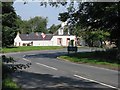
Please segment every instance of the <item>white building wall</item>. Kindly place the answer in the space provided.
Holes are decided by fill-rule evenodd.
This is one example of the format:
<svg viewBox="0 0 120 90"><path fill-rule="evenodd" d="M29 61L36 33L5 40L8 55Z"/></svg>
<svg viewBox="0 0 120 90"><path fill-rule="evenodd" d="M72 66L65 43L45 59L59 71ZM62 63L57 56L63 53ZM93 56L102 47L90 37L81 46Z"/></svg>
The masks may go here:
<svg viewBox="0 0 120 90"><path fill-rule="evenodd" d="M23 44L27 44L33 42L31 41L22 41L20 37L19 36L18 34L14 40L14 46L23 46Z"/></svg>
<svg viewBox="0 0 120 90"><path fill-rule="evenodd" d="M53 42L52 41L48 41L42 40L40 41L33 41L33 46L53 46Z"/></svg>
<svg viewBox="0 0 120 90"><path fill-rule="evenodd" d="M21 43L22 45L20 46L23 46L23 44L27 44L31 43L33 41L22 41ZM27 46L28 45L26 45L26 46Z"/></svg>
<svg viewBox="0 0 120 90"><path fill-rule="evenodd" d="M18 34L14 40L14 46L18 46L21 45L19 46L23 45L21 43L22 41L20 37L19 36Z"/></svg>
<svg viewBox="0 0 120 90"><path fill-rule="evenodd" d="M70 40L75 40L75 36L53 36L52 40L53 42L53 46L61 46L61 45L58 45L57 40L59 38L63 39L62 40L62 47L63 46L67 46L67 38L70 38Z"/></svg>
<svg viewBox="0 0 120 90"><path fill-rule="evenodd" d="M72 36L62 36L64 35L60 36L59 35L57 36L58 35L54 36L53 37L49 42L49 40L45 41L47 40L35 41L22 41L20 37L19 36L18 34L14 40L14 46L23 46L23 44L27 44L33 42L33 46L61 46L59 43L58 45L58 40L56 39L61 38L62 39L61 43L63 47L64 46L67 46L68 45L67 40L67 38L70 38L70 40L75 40L76 37L71 35Z"/></svg>

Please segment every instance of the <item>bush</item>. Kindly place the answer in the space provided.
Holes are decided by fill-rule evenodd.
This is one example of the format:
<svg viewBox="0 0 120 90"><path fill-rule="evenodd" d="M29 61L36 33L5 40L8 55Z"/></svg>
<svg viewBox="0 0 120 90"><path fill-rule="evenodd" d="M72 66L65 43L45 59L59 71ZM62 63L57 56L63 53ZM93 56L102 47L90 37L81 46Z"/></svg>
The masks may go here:
<svg viewBox="0 0 120 90"><path fill-rule="evenodd" d="M104 60L111 63L118 63L119 59L118 61L118 50L114 48L112 49L108 49L105 51L96 51L94 52L94 56L98 58L102 58L103 60L104 62Z"/></svg>

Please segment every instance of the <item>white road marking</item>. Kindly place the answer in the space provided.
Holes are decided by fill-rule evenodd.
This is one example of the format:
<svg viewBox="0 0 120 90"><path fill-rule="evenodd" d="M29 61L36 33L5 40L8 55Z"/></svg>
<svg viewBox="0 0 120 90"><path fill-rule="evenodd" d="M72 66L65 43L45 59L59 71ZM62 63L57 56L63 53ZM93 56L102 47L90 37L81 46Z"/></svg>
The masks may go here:
<svg viewBox="0 0 120 90"><path fill-rule="evenodd" d="M106 86L110 88L114 88L114 89L120 90L120 89L118 89L118 88L104 83L94 80L83 77L79 75L77 75L75 74L74 76L79 78L93 82L100 84L104 86Z"/></svg>
<svg viewBox="0 0 120 90"><path fill-rule="evenodd" d="M23 60L30 62L32 62L30 60L23 58Z"/></svg>
<svg viewBox="0 0 120 90"><path fill-rule="evenodd" d="M35 63L37 64L48 68L55 70L59 70L58 69L47 65L39 63Z"/></svg>
<svg viewBox="0 0 120 90"><path fill-rule="evenodd" d="M37 54L26 54L30 56L32 56Z"/></svg>
<svg viewBox="0 0 120 90"><path fill-rule="evenodd" d="M26 54L28 55L23 55L23 57L29 56L33 56L37 54Z"/></svg>
<svg viewBox="0 0 120 90"><path fill-rule="evenodd" d="M26 55L23 55L24 58Z"/></svg>

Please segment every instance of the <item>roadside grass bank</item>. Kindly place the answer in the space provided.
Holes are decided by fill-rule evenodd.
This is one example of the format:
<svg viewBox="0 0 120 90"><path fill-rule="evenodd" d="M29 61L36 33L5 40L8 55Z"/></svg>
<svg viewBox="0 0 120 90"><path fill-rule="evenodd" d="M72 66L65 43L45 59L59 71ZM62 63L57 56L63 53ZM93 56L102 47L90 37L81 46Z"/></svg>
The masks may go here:
<svg viewBox="0 0 120 90"><path fill-rule="evenodd" d="M20 86L15 82L14 83L12 74L17 71L28 68L30 67L30 63L24 64L15 64L16 61L11 57L7 57L4 55L2 55L2 90L22 90Z"/></svg>
<svg viewBox="0 0 120 90"><path fill-rule="evenodd" d="M10 66L6 63L10 63L11 61L11 63L15 61L12 59L14 58L10 57L9 58L3 55L2 58L2 90L20 90L20 88L12 79L12 75L11 75L14 71L14 70L13 66Z"/></svg>
<svg viewBox="0 0 120 90"><path fill-rule="evenodd" d="M11 77L6 77L3 81L2 86L2 90L21 90L19 86L13 81Z"/></svg>
<svg viewBox="0 0 120 90"><path fill-rule="evenodd" d="M82 63L91 65L95 66L102 67L115 70L120 70L119 66L120 68L120 61L117 57L116 59L116 53L118 53L114 50L109 50L107 51L101 51L87 52L82 52L69 54L62 56L58 57L58 58L69 61L82 64Z"/></svg>
<svg viewBox="0 0 120 90"><path fill-rule="evenodd" d="M28 51L41 50L51 50L62 49L64 47L58 46L23 46L19 47L12 47L2 48L2 53L16 52L21 52Z"/></svg>

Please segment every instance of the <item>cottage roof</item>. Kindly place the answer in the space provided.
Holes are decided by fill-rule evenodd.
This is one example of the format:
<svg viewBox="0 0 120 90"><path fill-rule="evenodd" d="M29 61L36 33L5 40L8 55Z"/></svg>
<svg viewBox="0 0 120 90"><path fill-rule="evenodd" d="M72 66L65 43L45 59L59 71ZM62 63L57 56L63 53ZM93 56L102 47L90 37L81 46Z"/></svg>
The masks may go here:
<svg viewBox="0 0 120 90"><path fill-rule="evenodd" d="M26 41L33 40L52 40L50 39L54 36L51 34L45 34L45 38L42 37L41 33L33 33L29 34L21 34L19 35L21 39Z"/></svg>

